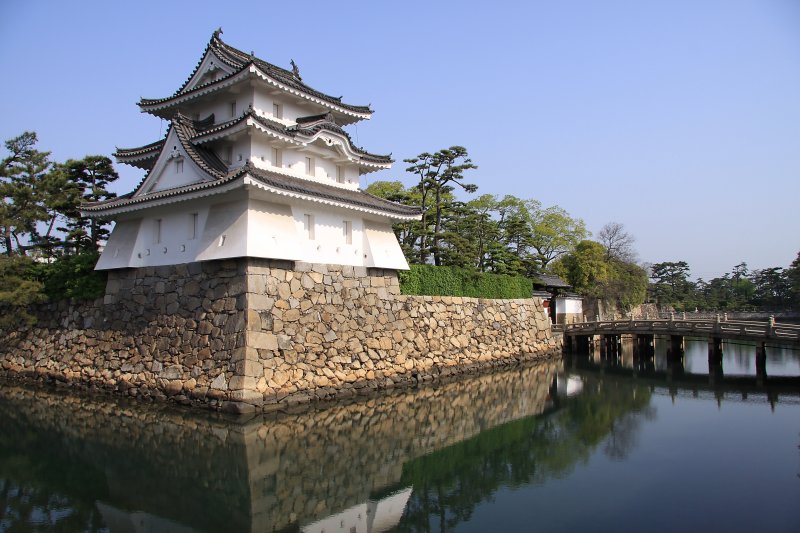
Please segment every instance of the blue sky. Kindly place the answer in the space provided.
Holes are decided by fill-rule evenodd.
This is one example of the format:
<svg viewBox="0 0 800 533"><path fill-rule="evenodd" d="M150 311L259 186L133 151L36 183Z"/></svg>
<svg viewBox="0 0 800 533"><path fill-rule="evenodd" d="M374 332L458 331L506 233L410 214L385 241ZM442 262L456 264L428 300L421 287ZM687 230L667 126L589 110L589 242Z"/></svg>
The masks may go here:
<svg viewBox="0 0 800 533"><path fill-rule="evenodd" d="M349 128L356 142L375 153L392 152L397 162L391 171L369 175L367 180L396 179L412 184L402 159L457 144L467 147L479 169L467 176L482 194L510 194L564 207L596 233L605 222L620 221L635 236L641 261L687 260L694 274L709 280L744 260L753 268L789 265L800 248L800 0L583 0L508 2L278 2L75 2L4 0L0 4L0 66L3 70L1 140L33 129L56 161L105 153L158 140L167 127L158 119L138 112L137 99L173 94L193 69L214 29L221 25L225 42L286 68L294 58L307 84L354 104L371 104L376 111L371 121ZM122 177L116 191L128 193L141 178L141 170L117 165Z"/></svg>

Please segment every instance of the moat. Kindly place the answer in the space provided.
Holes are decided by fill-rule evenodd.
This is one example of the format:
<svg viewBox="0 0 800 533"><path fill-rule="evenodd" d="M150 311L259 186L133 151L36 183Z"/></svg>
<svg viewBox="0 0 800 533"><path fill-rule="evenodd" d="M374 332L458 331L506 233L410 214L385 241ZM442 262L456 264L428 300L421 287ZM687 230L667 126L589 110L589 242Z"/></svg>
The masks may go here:
<svg viewBox="0 0 800 533"><path fill-rule="evenodd" d="M613 360L582 354L437 384L291 412L233 418L212 413L31 389L4 381L0 390L0 531L58 530L69 531L493 531L658 530L797 531L800 527L800 386L783 378L778 387L738 389L736 383L689 383L623 372L635 366L624 354ZM749 345L727 344L722 358L726 376L756 374ZM774 348L767 352L767 376L800 376L800 352ZM684 373L698 375L708 371L705 341L687 341ZM664 354L657 344L652 371L667 369Z"/></svg>

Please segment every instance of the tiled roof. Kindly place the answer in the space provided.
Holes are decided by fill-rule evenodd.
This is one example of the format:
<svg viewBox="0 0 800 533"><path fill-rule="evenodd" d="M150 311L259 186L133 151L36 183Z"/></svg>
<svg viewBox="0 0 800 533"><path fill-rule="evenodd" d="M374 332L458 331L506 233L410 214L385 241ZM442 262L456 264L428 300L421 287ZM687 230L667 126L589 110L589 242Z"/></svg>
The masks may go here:
<svg viewBox="0 0 800 533"><path fill-rule="evenodd" d="M337 124L332 113L299 118L297 120L297 125L289 129L303 134L307 136L312 136L320 131L324 130L336 133L345 137L350 145L351 149L360 155L364 160L380 164L387 164L393 162L391 154L385 155L380 155L372 154L361 148L354 145L351 138L348 133Z"/></svg>
<svg viewBox="0 0 800 533"><path fill-rule="evenodd" d="M534 281L534 286L539 286L555 288L567 288L572 287L559 277L554 275L540 274Z"/></svg>
<svg viewBox="0 0 800 533"><path fill-rule="evenodd" d="M151 169L161 151L164 145L165 139L160 140L140 147L132 148L117 148L113 155L120 162L126 163L147 170Z"/></svg>
<svg viewBox="0 0 800 533"><path fill-rule="evenodd" d="M172 128L169 128L164 138L160 140L140 147L128 148L118 148L113 155L119 162L133 165L150 171L162 150L166 141L166 137ZM214 125L214 115L213 113L204 119L199 121L192 121L192 126L196 132L202 132Z"/></svg>
<svg viewBox="0 0 800 533"><path fill-rule="evenodd" d="M191 159L209 174L217 178L225 176L228 171L228 166L212 151L201 146L195 146L191 141L198 134L195 122L179 113L173 117L172 126L175 130L183 147Z"/></svg>
<svg viewBox="0 0 800 533"><path fill-rule="evenodd" d="M363 161L381 165L392 164L391 154L387 155L373 154L353 144L352 139L347 132L338 126L330 113L299 118L296 126L288 127L275 123L260 116L250 107L239 117L214 126L200 132L193 138L201 139L205 136L219 133L236 126L251 118L257 122L260 126L277 134L292 138L296 138L301 135L309 138L324 130L343 136L347 141L351 150L363 159Z"/></svg>
<svg viewBox="0 0 800 533"><path fill-rule="evenodd" d="M295 196L306 197L311 200L333 202L347 206L380 212L405 218L418 217L421 213L419 208L395 203L369 194L360 190L353 190L271 173L256 167L249 162L244 166L236 169L219 179L191 184L181 187L134 196L133 193L104 201L84 204L80 209L87 213L99 213L122 207L138 204L144 204L172 197L175 198L195 192L220 187L244 176L249 176L266 187L277 192Z"/></svg>
<svg viewBox="0 0 800 533"><path fill-rule="evenodd" d="M188 155L195 163L212 177L217 178L225 176L228 171L228 166L212 151L200 146L196 146L191 142L192 138L198 135L197 128L208 124L209 119L213 119L213 114L206 119L199 121L194 121L177 112L174 117L163 139L140 148L125 149L125 153L140 151L146 148L159 147L153 158L147 166L137 165L148 171L132 192L118 198L125 198L137 194L147 181L158 157L165 148L165 143L170 134L174 130L182 146ZM115 155L121 162L126 163L124 155L117 155L122 151L118 149Z"/></svg>
<svg viewBox="0 0 800 533"><path fill-rule="evenodd" d="M267 185L289 192L293 192L371 209L375 209L403 216L416 216L421 214L421 209L414 206L409 206L389 201L360 190L347 189L308 180L303 180L274 173L249 165L240 169L240 173L246 173Z"/></svg>
<svg viewBox="0 0 800 533"><path fill-rule="evenodd" d="M341 97L334 97L313 89L304 83L295 73L272 64L235 48L223 42L219 37L221 30L216 30L212 36L205 50L203 55L190 76L178 90L172 96L158 99L141 99L139 105L144 107L161 104L182 96L191 94L192 92L219 84L243 71L251 64L278 82L293 89L343 109L359 114L371 114L372 111L369 106L361 106L346 104L341 101ZM235 70L232 74L195 87L189 88L189 83L198 71L203 59L209 51L213 52L219 59Z"/></svg>

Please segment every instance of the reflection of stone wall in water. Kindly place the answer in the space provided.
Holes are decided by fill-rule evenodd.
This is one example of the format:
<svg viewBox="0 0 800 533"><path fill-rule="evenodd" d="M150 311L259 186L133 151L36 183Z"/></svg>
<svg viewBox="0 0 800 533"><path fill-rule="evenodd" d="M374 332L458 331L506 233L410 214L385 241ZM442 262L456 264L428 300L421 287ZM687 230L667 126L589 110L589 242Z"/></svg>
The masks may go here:
<svg viewBox="0 0 800 533"><path fill-rule="evenodd" d="M0 347L0 366L7 375L30 375L116 390L132 396L163 398L171 397L182 403L200 403L246 410L280 402L293 403L344 396L446 374L541 357L559 348L538 300L483 300L466 298L401 296L396 274L357 267L282 263L249 259L111 271L105 299L80 305L60 304L41 308L37 327L25 332L11 332Z"/></svg>
<svg viewBox="0 0 800 533"><path fill-rule="evenodd" d="M398 486L404 462L477 435L483 430L543 411L556 367L555 363L542 363L419 389L409 389L374 398L291 415L280 414L262 415L240 425L169 409L129 408L116 403L81 400L62 395L7 386L0 389L0 421L4 428L29 424L37 438L46 442L63 461L87 463L105 471L109 501L103 502L116 508L140 511L194 527L265 530L315 522L363 503L374 493Z"/></svg>

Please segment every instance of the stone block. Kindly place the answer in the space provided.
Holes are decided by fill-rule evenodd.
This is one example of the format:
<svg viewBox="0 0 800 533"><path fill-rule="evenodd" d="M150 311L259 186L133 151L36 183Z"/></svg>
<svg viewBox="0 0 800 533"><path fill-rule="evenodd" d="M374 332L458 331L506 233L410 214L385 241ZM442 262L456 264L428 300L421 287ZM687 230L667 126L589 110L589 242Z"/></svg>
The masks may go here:
<svg viewBox="0 0 800 533"><path fill-rule="evenodd" d="M222 403L220 408L225 412L236 414L247 414L255 412L258 408L253 404L241 401L226 401Z"/></svg>
<svg viewBox="0 0 800 533"><path fill-rule="evenodd" d="M228 387L231 390L255 390L256 384L256 380L251 376L247 376L235 375L229 380Z"/></svg>
<svg viewBox="0 0 800 533"><path fill-rule="evenodd" d="M240 376L249 376L258 379L263 375L264 371L263 366L259 361L250 359L244 359L235 363L235 372Z"/></svg>
<svg viewBox="0 0 800 533"><path fill-rule="evenodd" d="M249 331L247 334L247 346L250 347L259 349L274 350L278 349L278 337L273 333L261 331Z"/></svg>
<svg viewBox="0 0 800 533"><path fill-rule="evenodd" d="M211 382L210 387L212 389L223 391L228 390L228 384L225 377L225 373L221 373Z"/></svg>
<svg viewBox="0 0 800 533"><path fill-rule="evenodd" d="M259 360L259 349L250 345L245 347L239 347L233 350L231 356L231 362L237 362L246 360L255 361Z"/></svg>

